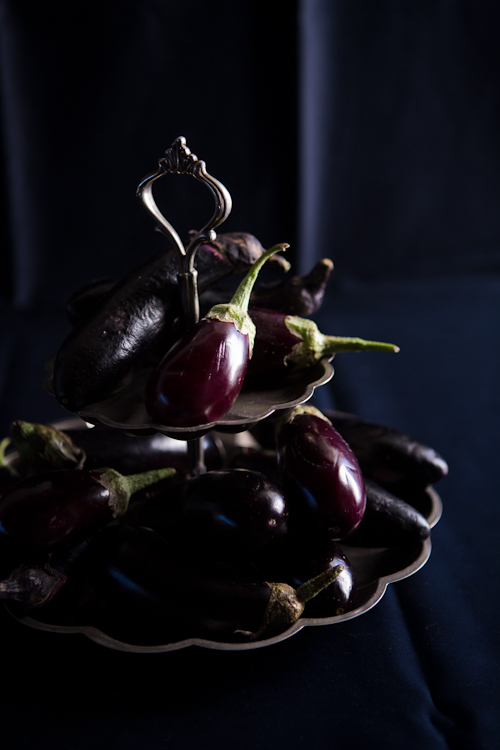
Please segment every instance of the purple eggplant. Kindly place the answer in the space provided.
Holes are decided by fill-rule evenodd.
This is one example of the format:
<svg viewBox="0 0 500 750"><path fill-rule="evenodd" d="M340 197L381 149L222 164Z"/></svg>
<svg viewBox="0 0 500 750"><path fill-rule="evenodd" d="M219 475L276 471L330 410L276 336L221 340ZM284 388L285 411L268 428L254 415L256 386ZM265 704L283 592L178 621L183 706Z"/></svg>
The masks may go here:
<svg viewBox="0 0 500 750"><path fill-rule="evenodd" d="M286 584L265 582L220 565L193 563L173 552L163 538L150 529L140 527L110 526L102 531L93 541L89 558L89 576L94 587L118 622L125 622L130 629L156 636L167 641L174 638L201 637L224 641L253 640L271 636L286 629L302 615L306 602L337 578L344 571L341 565L300 586L297 590Z"/></svg>
<svg viewBox="0 0 500 750"><path fill-rule="evenodd" d="M270 382L278 382L286 376L302 375L305 369L313 367L322 357L332 358L336 352L371 350L390 351L395 352L399 351L398 347L392 344L355 338L331 336L321 334L315 323L311 320L281 313L274 310L249 307L249 313L256 327L256 332L253 353L247 370L246 383L253 387L260 382L263 387L268 387Z"/></svg>
<svg viewBox="0 0 500 750"><path fill-rule="evenodd" d="M105 277L93 280L77 290L68 298L66 305L66 312L69 322L74 326L78 325L87 318L117 283L117 278Z"/></svg>
<svg viewBox="0 0 500 750"><path fill-rule="evenodd" d="M159 433L142 437L129 435L115 429L103 426L98 426L92 429L86 428L72 430L70 434L73 444L84 450L87 456L84 468L95 469L106 466L125 474L136 473L168 466L173 468L181 475L186 475L190 470L187 442L174 439ZM225 450L221 440L210 434L203 438L205 464L209 470L222 469L225 462Z"/></svg>
<svg viewBox="0 0 500 750"><path fill-rule="evenodd" d="M152 419L157 423L174 427L188 427L206 424L219 420L227 413L235 401L242 387L252 350L255 328L247 312L251 291L261 267L273 255L289 246L281 244L270 249L255 263L239 286L230 304L216 306L170 349L153 372L147 384L145 394L145 405Z"/></svg>
<svg viewBox="0 0 500 750"><path fill-rule="evenodd" d="M306 517L314 525L329 532L333 540L343 540L353 533L362 520L366 504L366 494L361 470L352 450L322 413L313 407L298 406L278 423L276 440L279 468L286 492L289 482L300 492L300 501Z"/></svg>
<svg viewBox="0 0 500 750"><path fill-rule="evenodd" d="M24 479L3 495L0 501L0 544L10 548L21 548L38 554L70 549L76 546L97 530L126 512L131 495L138 490L173 474L174 470L169 468L125 477L112 469L102 469L98 471L74 470L48 472Z"/></svg>
<svg viewBox="0 0 500 750"><path fill-rule="evenodd" d="M273 546L286 535L288 520L288 504L281 487L262 473L240 469L232 469L221 471L211 471L178 484L163 498L159 497L146 504L140 517L140 525L150 526L170 540L171 544L179 547L193 557L199 555L228 560L248 558L264 548Z"/></svg>
<svg viewBox="0 0 500 750"><path fill-rule="evenodd" d="M416 440L407 434L393 428L363 420L354 415L342 412L326 411L325 413L337 430L349 444L356 456L364 474L378 484L385 487L395 494L410 492L416 488L423 488L440 480L448 474L448 465L441 455L432 448Z"/></svg>
<svg viewBox="0 0 500 750"><path fill-rule="evenodd" d="M321 259L308 275L296 276L269 283L257 283L251 295L251 306L276 310L286 314L307 317L315 313L321 306L329 277L333 267L332 261L328 259ZM200 298L200 309L207 312L213 305L229 301L231 294L230 290L217 288L207 290Z"/></svg>
<svg viewBox="0 0 500 750"><path fill-rule="evenodd" d="M353 597L356 590L356 581L354 571L348 558L335 541L327 534L315 534L309 539L304 538L296 541L282 565L288 563L284 580L295 588L326 570L342 565L344 570L333 583L320 593L306 606L305 617L325 617L343 614L351 609Z"/></svg>
<svg viewBox="0 0 500 750"><path fill-rule="evenodd" d="M116 392L153 353L159 358L171 340L171 326L182 310L178 280L178 255L173 251L159 254L129 274L112 288L69 335L60 347L55 360L52 385L55 396L66 409L77 413L89 405L104 400ZM197 252L198 287L200 291L232 274L244 271L262 254L262 246L250 235L239 233L220 238L214 243L201 245Z"/></svg>
<svg viewBox="0 0 500 750"><path fill-rule="evenodd" d="M431 530L426 518L411 505L393 495L389 492L372 481L364 478L367 498L365 513L360 525L348 541L350 545L365 547L387 547L409 545L422 542L430 536Z"/></svg>

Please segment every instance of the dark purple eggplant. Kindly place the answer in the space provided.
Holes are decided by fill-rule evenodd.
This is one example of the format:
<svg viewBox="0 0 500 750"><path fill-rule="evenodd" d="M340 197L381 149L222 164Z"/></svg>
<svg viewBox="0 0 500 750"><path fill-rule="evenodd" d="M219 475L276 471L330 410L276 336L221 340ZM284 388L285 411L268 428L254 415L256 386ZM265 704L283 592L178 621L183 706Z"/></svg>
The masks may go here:
<svg viewBox="0 0 500 750"><path fill-rule="evenodd" d="M325 415L329 418L333 425L349 444L357 458L364 475L397 495L401 492L405 493L416 488L423 488L437 482L448 474L448 466L445 460L433 449L419 442L412 437L393 428L363 420L351 414L325 410Z"/></svg>
<svg viewBox="0 0 500 750"><path fill-rule="evenodd" d="M286 535L288 520L288 505L281 487L260 472L237 469L211 471L178 484L165 498L155 498L153 502L145 505L139 524L150 526L170 540L172 545L179 547L192 557L202 555L222 559L239 559L248 558L262 549L273 545Z"/></svg>
<svg viewBox="0 0 500 750"><path fill-rule="evenodd" d="M312 320L284 314L273 310L250 307L249 313L256 328L256 332L253 353L247 369L246 382L253 387L259 382L264 387L268 387L271 382L278 382L288 375L302 374L306 370L312 367L323 357L331 358L338 352L372 350L398 352L399 348L392 344L349 337L323 335Z"/></svg>
<svg viewBox="0 0 500 750"><path fill-rule="evenodd" d="M164 638L201 637L224 641L247 640L269 637L286 629L301 616L306 602L342 573L343 566L330 570L295 590L287 584L256 581L224 566L205 564L191 564L173 552L163 538L150 529L138 527L115 526L104 529L93 541L89 565L89 573L92 584L117 620L125 623L131 629Z"/></svg>
<svg viewBox="0 0 500 750"><path fill-rule="evenodd" d="M333 540L342 540L351 535L360 524L365 510L366 496L362 474L358 463L349 446L326 418L314 407L298 406L278 424L276 440L279 469L285 491L291 480L300 492L301 502L306 516L312 524L329 532Z"/></svg>
<svg viewBox="0 0 500 750"><path fill-rule="evenodd" d="M66 588L88 546L88 539L79 545L64 556L57 559L51 559L40 564L23 564L15 568L8 577L0 582L0 599L17 602L30 609L43 606L60 596L61 592Z"/></svg>
<svg viewBox="0 0 500 750"><path fill-rule="evenodd" d="M0 544L10 548L19 548L39 553L44 553L71 549L82 542L95 531L126 512L131 495L138 490L173 474L174 470L169 468L125 477L112 469L102 469L98 471L74 470L48 472L24 479L3 495L0 501Z"/></svg>
<svg viewBox="0 0 500 750"><path fill-rule="evenodd" d="M91 429L87 428L73 430L69 433L74 444L85 451L87 456L84 468L91 469L107 466L125 474L137 473L148 470L157 469L167 466L172 467L181 475L187 474L190 469L187 442L174 439L159 433L143 437L130 436L113 428L99 426ZM225 452L222 442L212 435L207 435L203 438L204 460L209 471L224 468Z"/></svg>
<svg viewBox="0 0 500 750"><path fill-rule="evenodd" d="M152 419L157 423L174 427L187 427L207 424L221 419L229 410L235 401L242 387L253 345L255 328L247 312L251 291L260 270L268 258L289 246L281 244L273 247L258 259L239 286L230 304L214 306L208 315L191 328L167 353L153 372L147 384L145 394L145 405Z"/></svg>
<svg viewBox="0 0 500 750"><path fill-rule="evenodd" d="M398 498L372 481L365 478L365 487L367 496L365 514L360 524L349 540L349 544L354 546L371 547L386 547L408 545L424 541L430 536L431 530L426 518L409 504Z"/></svg>
<svg viewBox="0 0 500 750"><path fill-rule="evenodd" d="M269 283L257 283L251 295L251 305L279 311L288 315L307 317L315 313L321 306L329 277L333 267L332 261L328 259L320 260L310 273L306 275L293 277ZM208 289L200 298L200 309L206 312L214 305L229 301L231 293L228 289Z"/></svg>
<svg viewBox="0 0 500 750"><path fill-rule="evenodd" d="M68 411L77 412L89 405L104 400L121 388L152 353L159 358L171 340L171 326L182 310L178 280L179 261L176 253L172 251L159 254L130 273L107 293L93 311L69 335L60 347L54 363L53 388L56 398ZM260 243L249 235L239 234L219 238L218 243L201 245L197 252L198 285L200 292L229 275L247 270L254 260L262 255Z"/></svg>

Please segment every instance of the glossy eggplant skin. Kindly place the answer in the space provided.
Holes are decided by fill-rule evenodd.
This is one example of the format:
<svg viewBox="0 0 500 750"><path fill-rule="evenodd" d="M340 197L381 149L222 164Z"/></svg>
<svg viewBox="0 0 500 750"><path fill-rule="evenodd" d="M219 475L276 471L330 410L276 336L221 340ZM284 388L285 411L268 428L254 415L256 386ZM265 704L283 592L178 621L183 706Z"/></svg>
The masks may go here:
<svg viewBox="0 0 500 750"><path fill-rule="evenodd" d="M288 315L294 315L302 317L308 317L315 313L321 306L329 277L333 267L332 261L328 259L322 259L308 274L301 276L296 276L270 283L258 283L251 295L251 306L275 310ZM200 297L200 308L204 315L213 305L229 301L231 294L230 290L210 289Z"/></svg>
<svg viewBox="0 0 500 750"><path fill-rule="evenodd" d="M328 530L332 539L336 541L344 539L351 535L360 524L365 510L366 496L362 474L358 463L351 449L329 422L313 414L304 413L296 415L279 429L276 440L279 470L283 481L292 480L298 489L306 516L313 524ZM283 485L287 492L287 484Z"/></svg>
<svg viewBox="0 0 500 750"><path fill-rule="evenodd" d="M155 422L176 427L187 427L205 424L221 419L230 409L240 392L247 369L249 356L249 340L247 335L239 332L233 323L206 319L202 319L181 339L169 350L152 374L146 387L145 402L149 414Z"/></svg>
<svg viewBox="0 0 500 750"><path fill-rule="evenodd" d="M256 333L252 357L249 362L246 378L246 384L255 385L256 382L261 381L264 387L268 387L270 382L274 383L285 377L292 371L293 365L289 366L285 360L299 342L301 340L289 330L285 324L286 314L274 310L249 307L249 314L256 327Z"/></svg>
<svg viewBox="0 0 500 750"><path fill-rule="evenodd" d="M364 475L397 495L416 488L423 488L435 483L448 474L448 464L435 450L419 442L412 437L393 428L363 420L351 414L326 410L325 414L337 430L349 444L357 458Z"/></svg>
<svg viewBox="0 0 500 750"><path fill-rule="evenodd" d="M105 277L91 281L75 291L68 299L66 303L66 314L69 321L73 326L78 325L88 317L105 296L116 285L118 280L115 278Z"/></svg>
<svg viewBox="0 0 500 750"><path fill-rule="evenodd" d="M304 617L327 617L342 614L349 611L352 606L352 600L356 590L356 581L354 572L348 558L338 545L328 534L322 533L296 543L289 554L286 582L296 588L315 576L330 568L340 565L344 565L344 571L336 580L309 602L307 602Z"/></svg>
<svg viewBox="0 0 500 750"><path fill-rule="evenodd" d="M150 504L145 506L140 523L151 527L169 539L171 545L177 547L191 558L203 557L209 559L240 561L273 546L286 536L288 525L288 504L281 487L262 473L240 469L230 469L221 471L211 471L178 484L165 498L154 498Z"/></svg>
<svg viewBox="0 0 500 750"><path fill-rule="evenodd" d="M0 501L0 543L11 547L15 546L36 553L47 553L75 547L82 542L91 534L112 520L112 512L109 506L110 492L100 481L100 473L81 470L49 472L25 479L3 495Z"/></svg>
<svg viewBox="0 0 500 750"><path fill-rule="evenodd" d="M178 280L179 260L175 251L158 255L130 273L110 290L88 316L74 328L59 349L54 363L53 388L56 398L67 410L77 413L89 405L104 400L120 389L127 380L151 356L159 358L171 342L171 325L182 312ZM232 241L220 242L225 254L215 245L201 245L197 252L198 287L200 292L229 275L247 270L261 253L259 242L247 240L245 235L240 245Z"/></svg>
<svg viewBox="0 0 500 750"><path fill-rule="evenodd" d="M365 484L367 499L365 513L360 525L350 538L349 543L355 546L367 547L389 547L407 545L422 542L430 536L431 530L426 518L409 504L398 498L372 481L365 478Z"/></svg>

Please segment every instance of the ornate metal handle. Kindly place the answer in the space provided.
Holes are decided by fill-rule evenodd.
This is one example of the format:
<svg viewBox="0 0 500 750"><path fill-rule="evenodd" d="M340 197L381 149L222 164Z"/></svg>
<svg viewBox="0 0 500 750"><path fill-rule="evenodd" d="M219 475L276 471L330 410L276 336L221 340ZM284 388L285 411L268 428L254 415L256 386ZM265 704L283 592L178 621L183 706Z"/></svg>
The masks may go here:
<svg viewBox="0 0 500 750"><path fill-rule="evenodd" d="M216 237L215 228L224 222L231 212L232 202L230 193L219 181L206 172L206 163L192 153L186 145L186 139L182 136L174 141L170 148L166 150L165 155L159 162L157 171L149 175L142 180L137 189L137 195L154 218L159 226L160 231L173 241L180 253L183 273L194 273L194 262L197 248L203 241L214 241ZM188 174L193 176L208 187L211 191L215 200L215 211L209 222L197 233L193 236L186 250L178 234L160 211L152 195L153 182L167 173Z"/></svg>

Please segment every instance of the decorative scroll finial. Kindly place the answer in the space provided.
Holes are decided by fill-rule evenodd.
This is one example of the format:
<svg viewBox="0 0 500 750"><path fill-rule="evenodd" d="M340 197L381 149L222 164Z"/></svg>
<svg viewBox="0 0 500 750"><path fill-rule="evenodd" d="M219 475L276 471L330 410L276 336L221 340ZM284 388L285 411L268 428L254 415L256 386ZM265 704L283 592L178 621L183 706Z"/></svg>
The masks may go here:
<svg viewBox="0 0 500 750"><path fill-rule="evenodd" d="M182 271L190 273L194 270L194 261L197 248L204 241L214 241L216 237L215 228L225 221L231 212L232 204L230 193L220 182L207 173L205 162L197 158L187 146L185 137L179 136L166 151L164 157L159 160L157 171L143 179L137 189L137 194L158 224L160 231L172 240L185 260ZM152 194L152 186L154 181L167 173L174 174L186 174L191 175L206 185L211 191L215 200L215 211L209 222L198 232L192 237L186 251L178 234L159 210Z"/></svg>

